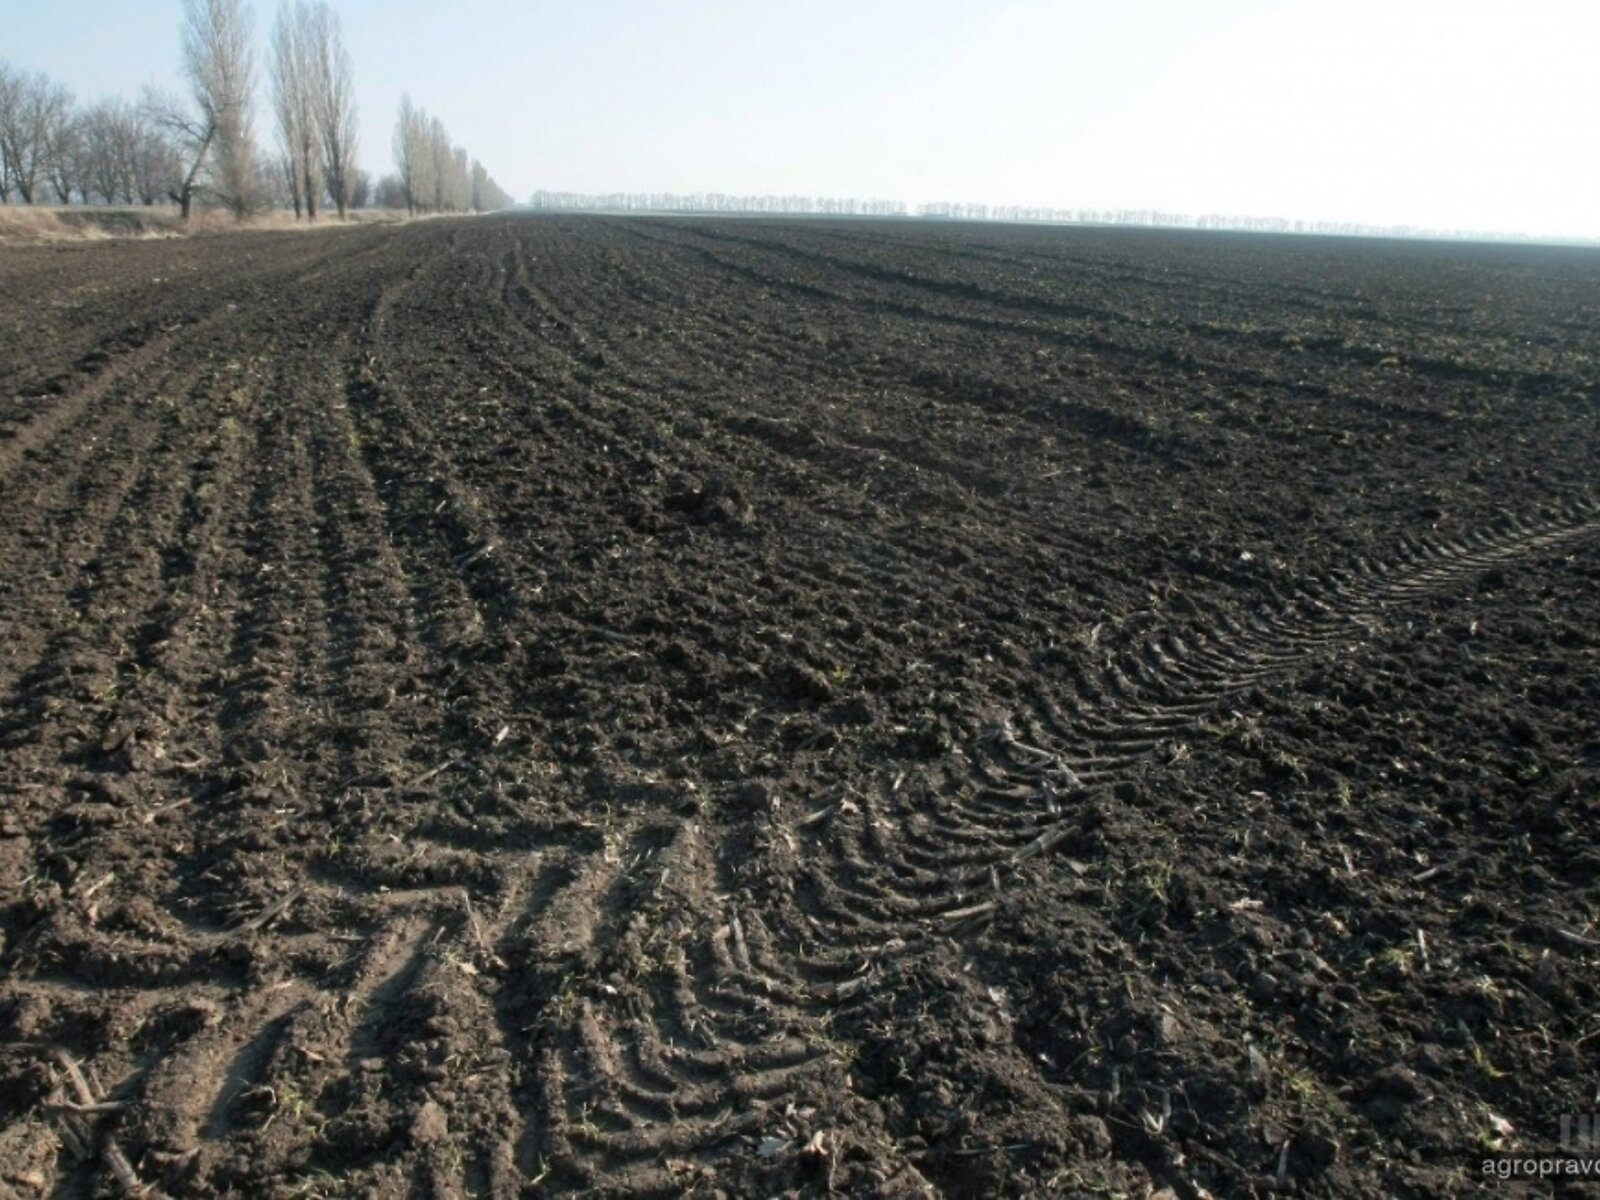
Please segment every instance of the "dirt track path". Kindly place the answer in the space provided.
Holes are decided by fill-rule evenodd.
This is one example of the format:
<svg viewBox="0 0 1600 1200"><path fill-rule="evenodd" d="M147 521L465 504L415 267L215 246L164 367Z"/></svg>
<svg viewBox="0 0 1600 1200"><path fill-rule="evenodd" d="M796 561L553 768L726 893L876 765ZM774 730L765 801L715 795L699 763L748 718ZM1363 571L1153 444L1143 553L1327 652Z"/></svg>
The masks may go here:
<svg viewBox="0 0 1600 1200"><path fill-rule="evenodd" d="M873 224L500 219L290 236L0 251L0 1179L19 1192L112 1186L97 1133L112 1131L139 1179L173 1193L511 1195L549 1191L924 1194L1242 1194L1286 1181L1317 1195L1431 1193L1465 1179L1506 1120L1533 1146L1592 1101L1600 914L1600 641L1596 634L1600 262L1575 252ZM57 1047L81 1062L116 1114L62 1115Z"/></svg>

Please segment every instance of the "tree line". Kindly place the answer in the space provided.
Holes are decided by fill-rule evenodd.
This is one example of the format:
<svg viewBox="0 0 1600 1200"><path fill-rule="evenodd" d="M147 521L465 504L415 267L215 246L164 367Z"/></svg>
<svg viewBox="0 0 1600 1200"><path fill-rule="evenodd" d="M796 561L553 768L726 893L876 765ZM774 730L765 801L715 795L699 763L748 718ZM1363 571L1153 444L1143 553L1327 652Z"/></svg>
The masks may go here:
<svg viewBox="0 0 1600 1200"><path fill-rule="evenodd" d="M909 210L904 202L896 200L820 197L801 195L749 195L718 193L587 193L541 190L532 194L528 206L541 211L589 212L650 211L685 213L722 213L788 215L905 216Z"/></svg>
<svg viewBox="0 0 1600 1200"><path fill-rule="evenodd" d="M1192 215L1149 209L1066 208L939 201L911 205L897 200L816 197L793 194L746 195L721 193L616 192L604 193L540 190L531 195L527 206L534 211L584 213L655 212L686 214L740 214L790 216L914 217L934 221L994 222L1025 224L1099 225L1332 235L1385 236L1471 236L1411 227L1385 227L1338 222L1217 214Z"/></svg>
<svg viewBox="0 0 1600 1200"><path fill-rule="evenodd" d="M181 31L183 88L178 93L147 86L135 102L113 97L80 104L69 89L40 72L30 72L0 61L0 204L176 205L186 221L197 203L222 207L239 217L279 207L311 221L328 208L340 215L375 204L417 212L492 211L512 203L480 163L450 141L442 124L404 99L395 136L396 173L376 181L357 165L359 127L352 66L338 15L326 0L281 0L265 62L274 137L272 149L259 148L254 130L254 102L258 79L250 10L244 0L184 0Z"/></svg>
<svg viewBox="0 0 1600 1200"><path fill-rule="evenodd" d="M402 97L392 145L397 173L380 184L385 207L404 207L410 212L494 211L511 206L512 200L489 175L481 163L452 142L442 121L414 104L408 94Z"/></svg>

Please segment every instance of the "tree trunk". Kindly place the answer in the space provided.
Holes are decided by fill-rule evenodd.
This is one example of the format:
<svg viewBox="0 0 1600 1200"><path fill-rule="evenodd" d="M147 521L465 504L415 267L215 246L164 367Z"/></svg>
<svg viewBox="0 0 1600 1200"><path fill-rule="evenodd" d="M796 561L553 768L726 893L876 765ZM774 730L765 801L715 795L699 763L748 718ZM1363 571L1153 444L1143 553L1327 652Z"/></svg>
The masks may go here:
<svg viewBox="0 0 1600 1200"><path fill-rule="evenodd" d="M196 178L204 162L215 133L214 125L207 129L192 165L181 186L181 194L177 197L181 212L181 220L186 224L190 218Z"/></svg>
<svg viewBox="0 0 1600 1200"><path fill-rule="evenodd" d="M304 183L307 217L310 222L316 222L318 200L312 144L305 134L301 149L302 169Z"/></svg>

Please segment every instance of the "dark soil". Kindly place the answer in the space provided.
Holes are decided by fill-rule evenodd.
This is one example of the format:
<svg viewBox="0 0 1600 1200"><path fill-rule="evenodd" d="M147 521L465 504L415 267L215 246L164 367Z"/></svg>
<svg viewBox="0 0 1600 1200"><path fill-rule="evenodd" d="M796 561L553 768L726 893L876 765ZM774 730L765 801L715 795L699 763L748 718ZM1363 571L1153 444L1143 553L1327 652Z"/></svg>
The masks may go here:
<svg viewBox="0 0 1600 1200"><path fill-rule="evenodd" d="M946 225L496 218L324 233L0 250L0 1195L118 1195L121 1160L135 1182L181 1196L844 1195L1422 1196L1477 1189L1493 1149L1553 1149L1562 1115L1594 1111L1600 1070L1600 256L1582 251ZM66 1059L113 1111L81 1113Z"/></svg>

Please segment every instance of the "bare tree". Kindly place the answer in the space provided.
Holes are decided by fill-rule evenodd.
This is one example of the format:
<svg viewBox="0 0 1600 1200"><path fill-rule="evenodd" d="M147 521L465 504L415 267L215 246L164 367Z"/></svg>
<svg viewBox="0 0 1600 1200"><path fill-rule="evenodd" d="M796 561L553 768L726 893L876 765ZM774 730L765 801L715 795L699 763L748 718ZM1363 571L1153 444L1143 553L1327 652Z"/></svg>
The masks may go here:
<svg viewBox="0 0 1600 1200"><path fill-rule="evenodd" d="M351 172L349 207L353 209L365 209L372 203L374 186L373 179L367 171L357 168Z"/></svg>
<svg viewBox="0 0 1600 1200"><path fill-rule="evenodd" d="M207 163L218 128L209 110L201 104L193 114L178 98L147 88L142 105L145 117L174 147L179 162L169 197L179 206L182 220L187 221L191 214L194 199L201 186L201 175Z"/></svg>
<svg viewBox="0 0 1600 1200"><path fill-rule="evenodd" d="M285 3L280 6L273 32L268 70L273 115L281 159L280 165L287 182L296 219L301 216L303 188L297 152L300 106L298 93L302 87L294 53L290 8Z"/></svg>
<svg viewBox="0 0 1600 1200"><path fill-rule="evenodd" d="M128 161L133 118L123 101L113 99L98 102L87 109L83 115L82 184L85 195L96 194L103 203L131 202L132 184Z"/></svg>
<svg viewBox="0 0 1600 1200"><path fill-rule="evenodd" d="M60 205L70 204L75 193L82 194L83 122L81 114L69 110L52 128L47 149L46 164L50 185Z"/></svg>
<svg viewBox="0 0 1600 1200"><path fill-rule="evenodd" d="M469 211L471 207L471 178L468 154L465 149L458 146L453 148L449 176L449 206L451 210L460 212Z"/></svg>
<svg viewBox="0 0 1600 1200"><path fill-rule="evenodd" d="M72 104L71 93L42 74L21 74L0 63L0 180L6 191L15 190L23 203L32 204L38 199L40 181L48 177L48 155L59 126L70 119Z"/></svg>
<svg viewBox="0 0 1600 1200"><path fill-rule="evenodd" d="M374 206L381 209L394 210L408 207L408 190L398 174L389 174L380 178L374 186L373 197Z"/></svg>
<svg viewBox="0 0 1600 1200"><path fill-rule="evenodd" d="M288 207L291 201L289 193L290 185L281 168L281 160L267 153L257 153L253 167L252 199L254 206L260 209L276 209Z"/></svg>
<svg viewBox="0 0 1600 1200"><path fill-rule="evenodd" d="M448 210L449 177L451 166L451 149L449 135L441 120L436 116L431 118L428 128L428 154L430 177L430 198L433 211L442 212Z"/></svg>
<svg viewBox="0 0 1600 1200"><path fill-rule="evenodd" d="M480 165L482 172L481 178L475 176L474 185L477 190L475 194L475 208L481 212L494 212L511 206L512 199Z"/></svg>
<svg viewBox="0 0 1600 1200"><path fill-rule="evenodd" d="M470 172L471 176L470 193L470 199L471 207L474 212L482 212L487 211L485 201L489 179L487 171L479 160L475 159L471 163Z"/></svg>
<svg viewBox="0 0 1600 1200"><path fill-rule="evenodd" d="M277 130L291 202L298 218L303 206L307 218L314 221L323 186L323 153L317 118L312 71L312 10L305 0L282 0L274 29L269 71Z"/></svg>
<svg viewBox="0 0 1600 1200"><path fill-rule="evenodd" d="M20 88L20 75L4 61L0 61L0 131L12 121L12 113L17 105ZM12 186L12 166L10 156L6 149L3 137L0 137L0 204L9 203Z"/></svg>
<svg viewBox="0 0 1600 1200"><path fill-rule="evenodd" d="M413 214L425 207L428 193L428 119L424 111L416 107L408 94L403 94L401 100L392 146L399 183L404 194L404 202L408 212Z"/></svg>
<svg viewBox="0 0 1600 1200"><path fill-rule="evenodd" d="M247 215L255 203L256 165L250 110L254 65L249 43L249 12L242 0L186 0L183 39L184 68L199 117L189 119L189 140L204 147L197 162L210 155L209 190L239 218ZM191 170L181 203L186 217L196 172Z"/></svg>
<svg viewBox="0 0 1600 1200"><path fill-rule="evenodd" d="M71 91L63 85L48 82L41 74L36 112L39 135L39 148L36 156L38 173L46 179L60 183L56 170L58 158L71 155L73 131L76 123L75 100Z"/></svg>
<svg viewBox="0 0 1600 1200"><path fill-rule="evenodd" d="M135 196L142 205L149 206L170 195L177 186L183 171L176 148L162 130L138 109L129 109L131 133L131 170Z"/></svg>
<svg viewBox="0 0 1600 1200"><path fill-rule="evenodd" d="M325 169L327 190L341 218L345 216L352 199L356 171L357 119L351 60L344 46L339 18L324 0L319 0L310 10L308 28L308 79L313 111Z"/></svg>

